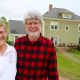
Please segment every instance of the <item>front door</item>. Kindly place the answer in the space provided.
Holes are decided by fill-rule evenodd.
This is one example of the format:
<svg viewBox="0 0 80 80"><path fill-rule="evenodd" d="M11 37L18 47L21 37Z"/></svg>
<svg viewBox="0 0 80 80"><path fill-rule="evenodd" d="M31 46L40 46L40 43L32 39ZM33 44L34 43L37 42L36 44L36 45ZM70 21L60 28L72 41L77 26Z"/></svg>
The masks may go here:
<svg viewBox="0 0 80 80"><path fill-rule="evenodd" d="M53 45L58 45L58 37L56 36L51 36L51 41L55 44Z"/></svg>

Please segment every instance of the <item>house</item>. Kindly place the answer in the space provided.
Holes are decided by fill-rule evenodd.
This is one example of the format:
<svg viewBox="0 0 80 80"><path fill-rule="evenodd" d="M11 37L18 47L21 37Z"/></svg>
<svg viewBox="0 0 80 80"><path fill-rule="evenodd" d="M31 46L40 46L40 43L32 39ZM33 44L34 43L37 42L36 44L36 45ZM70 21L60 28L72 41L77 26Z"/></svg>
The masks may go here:
<svg viewBox="0 0 80 80"><path fill-rule="evenodd" d="M9 41L11 41L15 42L16 39L20 37L25 36L27 34L26 31L24 24L23 26L23 21L13 20L9 20Z"/></svg>
<svg viewBox="0 0 80 80"><path fill-rule="evenodd" d="M60 8L52 8L52 6L50 3L49 7L49 11L46 12L43 16L43 26L41 31L42 35L50 39L54 42L55 45L64 44L74 43L75 44L80 44L80 16L77 15L70 11L66 9ZM25 26L23 25L23 21L11 20L9 20L9 31L10 31L9 35L9 39L10 41L14 41L15 43L15 41L18 37L25 36L26 34Z"/></svg>
<svg viewBox="0 0 80 80"><path fill-rule="evenodd" d="M43 15L43 19L44 23L43 21L43 27L42 32L43 36L44 36L50 39L54 42L55 45L64 44L74 43L75 44L80 44L80 16L77 15L70 11L66 9L60 8L52 8L52 6L50 3L49 7L49 11L48 11Z"/></svg>

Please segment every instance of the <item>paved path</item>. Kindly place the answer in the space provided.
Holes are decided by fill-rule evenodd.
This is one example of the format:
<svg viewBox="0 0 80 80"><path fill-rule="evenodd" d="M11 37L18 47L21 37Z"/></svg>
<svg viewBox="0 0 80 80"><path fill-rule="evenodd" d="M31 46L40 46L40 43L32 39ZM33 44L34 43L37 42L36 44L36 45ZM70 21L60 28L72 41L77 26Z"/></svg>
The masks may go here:
<svg viewBox="0 0 80 80"><path fill-rule="evenodd" d="M69 80L61 76L59 76L59 80Z"/></svg>
<svg viewBox="0 0 80 80"><path fill-rule="evenodd" d="M67 52L64 47L58 47L58 51L62 53L62 55L66 56L67 57L72 60L77 62L80 63L80 60L75 57L74 58L74 54L67 53ZM69 80L64 78L65 77L59 76L59 80Z"/></svg>
<svg viewBox="0 0 80 80"><path fill-rule="evenodd" d="M80 60L75 57L74 58L74 54L67 53L64 47L58 47L58 52L59 50L62 54L63 55L67 57L72 60L77 62L80 63Z"/></svg>

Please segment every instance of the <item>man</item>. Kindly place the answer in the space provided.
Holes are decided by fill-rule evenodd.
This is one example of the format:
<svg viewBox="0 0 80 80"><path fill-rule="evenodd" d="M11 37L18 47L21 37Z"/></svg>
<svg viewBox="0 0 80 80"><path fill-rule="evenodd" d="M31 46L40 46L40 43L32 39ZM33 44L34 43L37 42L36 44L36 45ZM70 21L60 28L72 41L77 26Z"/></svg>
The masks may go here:
<svg viewBox="0 0 80 80"><path fill-rule="evenodd" d="M23 37L19 38L15 41L15 48L17 51L17 71L16 80L47 80L47 77L50 80L59 80L58 78L57 63L56 54L53 42L50 42L52 41L42 36L41 31L42 26L43 22L43 18L40 12L36 11L29 11L31 12L27 12L24 16L24 18L23 22L25 26L27 33L27 35Z"/></svg>

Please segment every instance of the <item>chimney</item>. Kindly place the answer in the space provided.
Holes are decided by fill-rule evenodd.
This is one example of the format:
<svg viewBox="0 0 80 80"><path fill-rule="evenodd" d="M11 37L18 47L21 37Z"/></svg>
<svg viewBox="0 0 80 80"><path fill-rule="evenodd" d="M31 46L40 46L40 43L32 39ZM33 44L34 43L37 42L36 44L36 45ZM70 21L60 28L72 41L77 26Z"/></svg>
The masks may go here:
<svg viewBox="0 0 80 80"><path fill-rule="evenodd" d="M52 9L52 4L49 4L49 10Z"/></svg>

